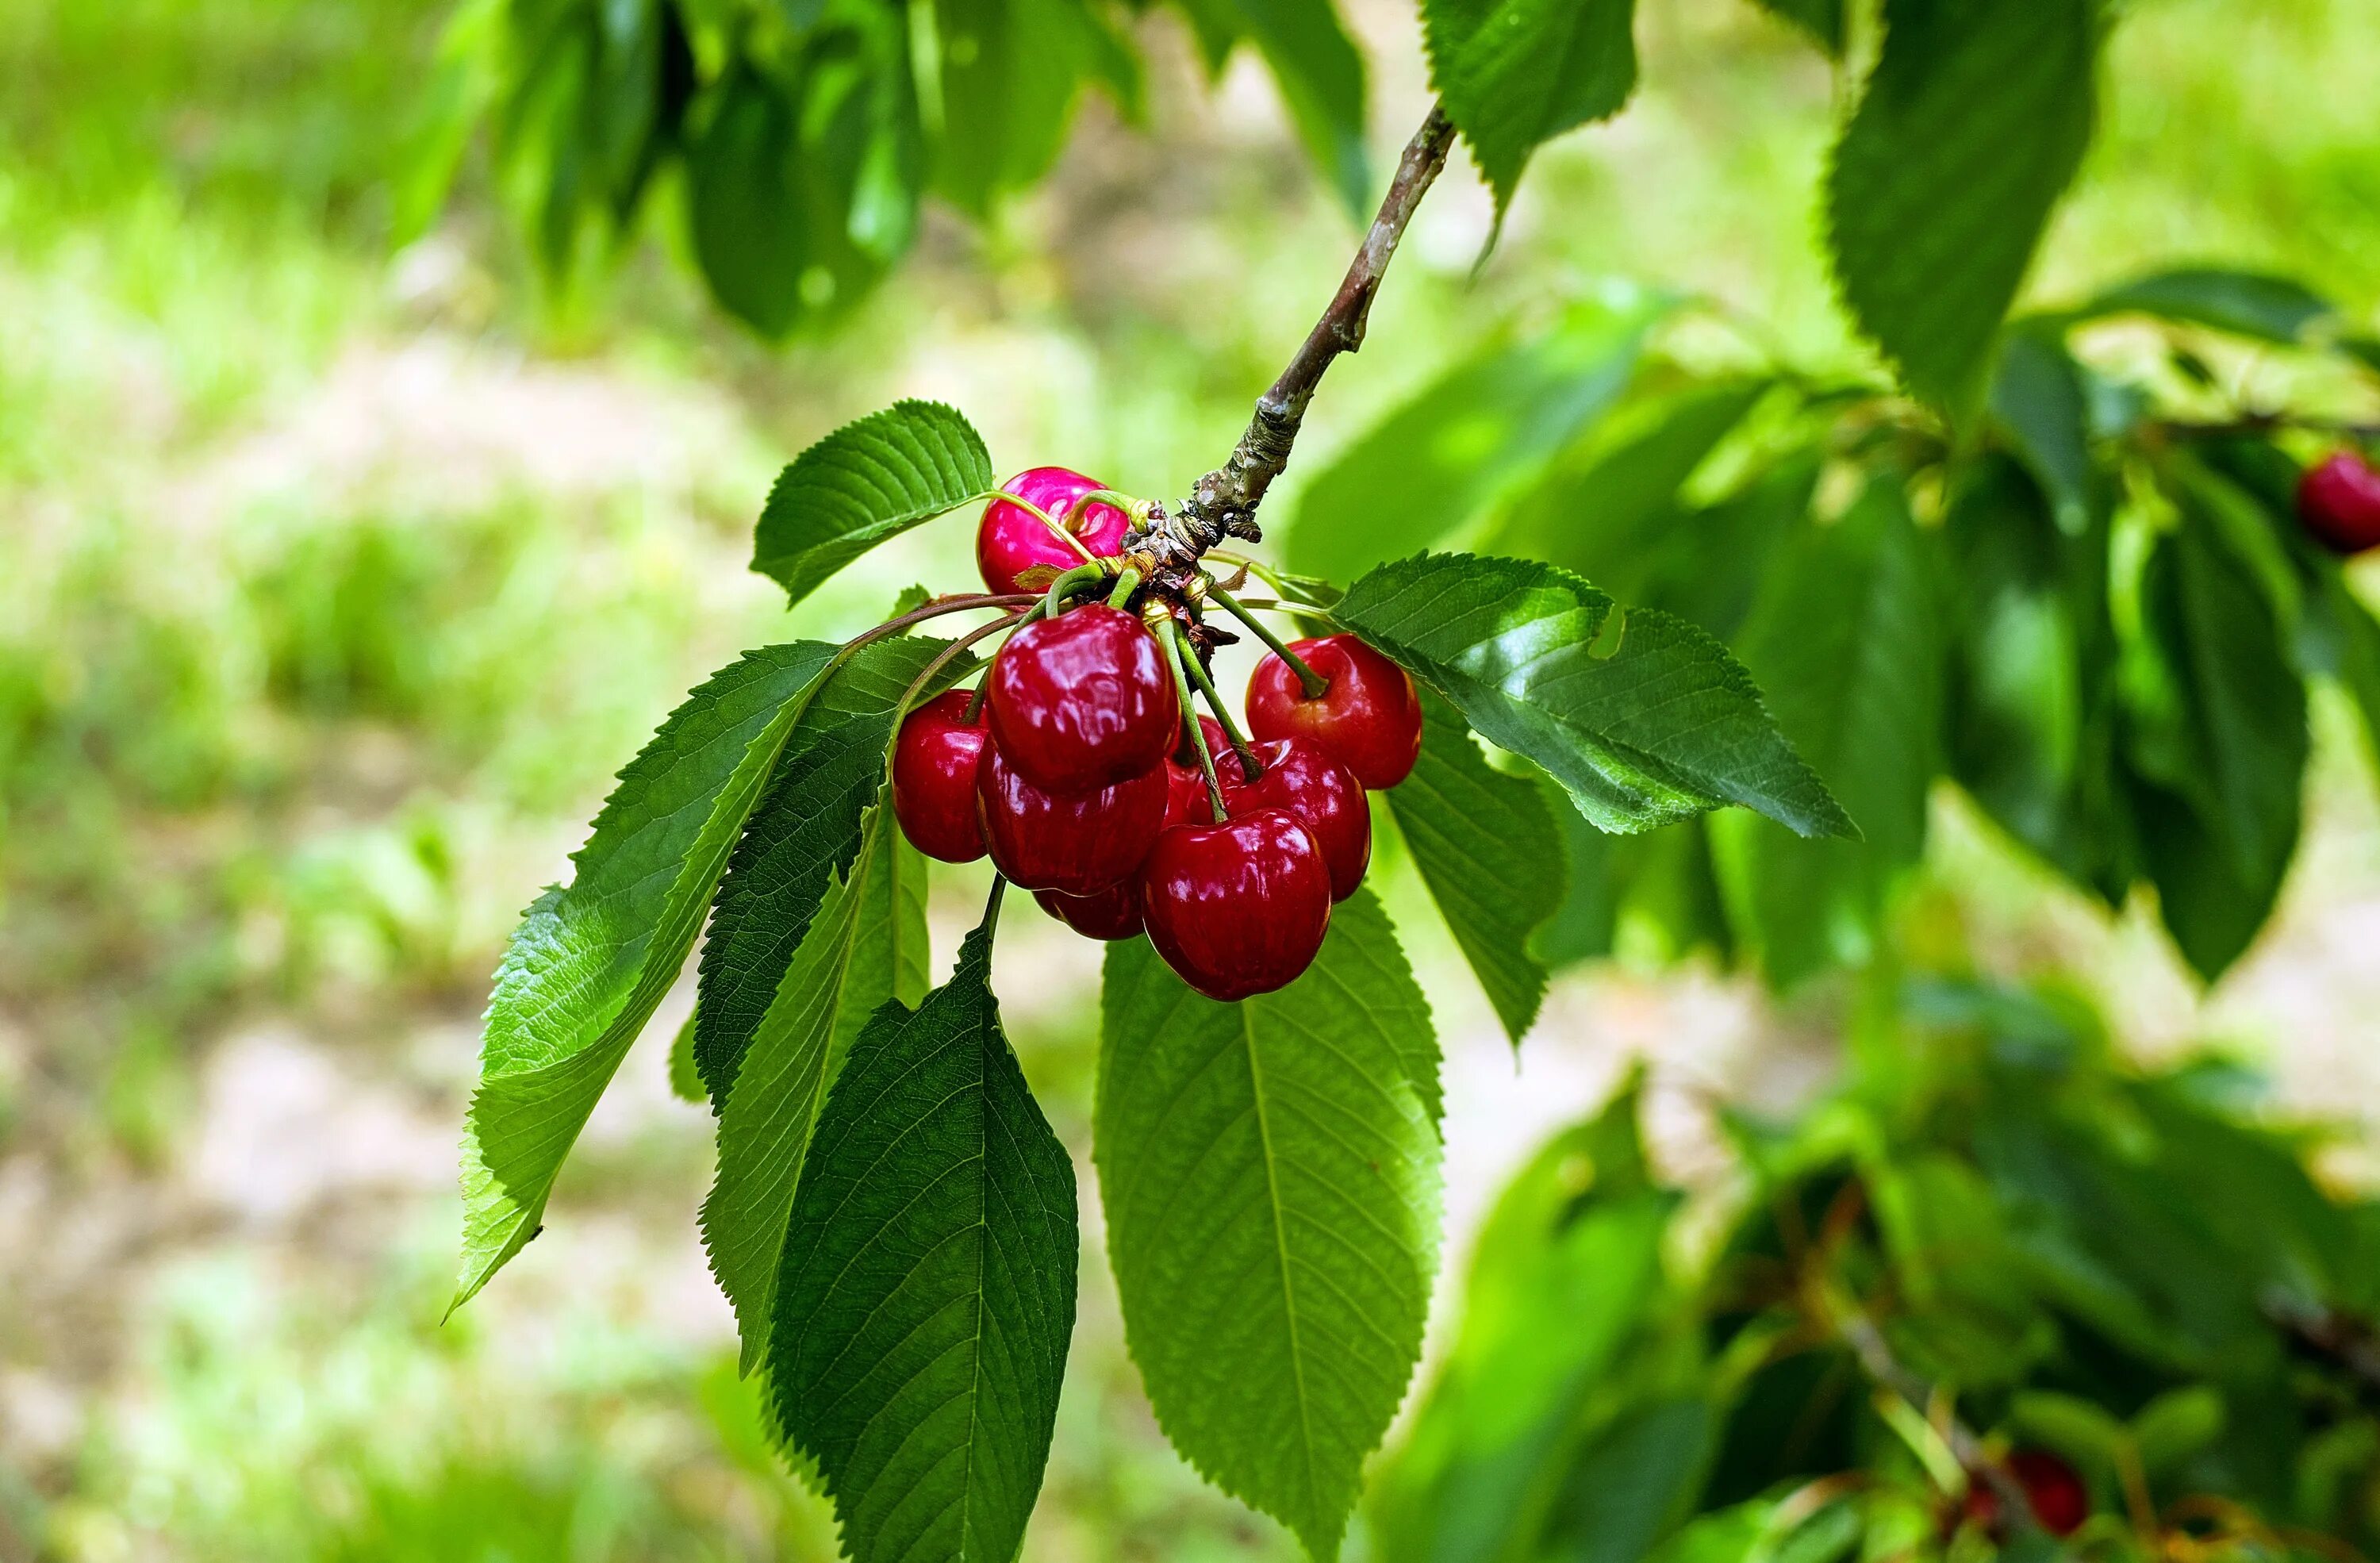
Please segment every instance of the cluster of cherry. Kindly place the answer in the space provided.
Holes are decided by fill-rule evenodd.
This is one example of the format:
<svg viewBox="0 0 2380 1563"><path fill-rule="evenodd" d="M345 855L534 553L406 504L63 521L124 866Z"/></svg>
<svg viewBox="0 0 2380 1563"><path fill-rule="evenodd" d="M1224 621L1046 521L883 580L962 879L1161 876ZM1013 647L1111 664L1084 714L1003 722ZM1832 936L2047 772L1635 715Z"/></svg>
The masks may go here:
<svg viewBox="0 0 2380 1563"><path fill-rule="evenodd" d="M1192 723L1185 644L1162 645L1182 605L1151 599L1138 614L1098 599L1019 626L993 658L979 692L948 691L908 715L898 737L892 769L892 809L908 841L932 858L961 863L990 854L996 867L1075 931L1104 940L1146 933L1168 963L1197 990L1225 1001L1277 989L1301 975L1320 949L1332 907L1361 883L1371 854L1368 789L1395 786L1414 767L1422 735L1418 697L1402 669L1353 636L1298 640L1262 660L1247 690L1247 739L1220 709ZM1080 555L1050 532L1054 520L1096 555L1117 558L1128 522L1114 505L1083 502L1101 486L1064 468L1034 468L1003 485L1040 512L997 501L988 507L978 535L978 563L993 593L1016 593L1020 574L1076 563Z"/></svg>

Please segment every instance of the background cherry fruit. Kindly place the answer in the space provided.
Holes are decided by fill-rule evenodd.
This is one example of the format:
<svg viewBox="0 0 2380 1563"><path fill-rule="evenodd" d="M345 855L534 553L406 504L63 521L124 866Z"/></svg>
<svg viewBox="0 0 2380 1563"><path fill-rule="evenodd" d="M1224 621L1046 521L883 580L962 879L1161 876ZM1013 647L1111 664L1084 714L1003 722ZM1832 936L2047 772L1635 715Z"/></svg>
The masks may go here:
<svg viewBox="0 0 2380 1563"><path fill-rule="evenodd" d="M1177 827L1160 835L1140 874L1141 905L1147 933L1165 962L1192 987L1211 999L1229 1001L1279 989L1309 967L1327 932L1331 903L1330 874L1311 830L1286 810L1267 808L1221 824Z"/></svg>
<svg viewBox="0 0 2380 1563"><path fill-rule="evenodd" d="M1422 718L1418 696L1411 677L1399 665L1351 634L1292 641L1289 648L1330 684L1319 698L1308 699L1297 676L1277 654L1262 659L1249 683L1245 705L1251 733L1258 739L1305 738L1345 766L1366 789L1392 788L1411 772L1421 744Z"/></svg>
<svg viewBox="0 0 2380 1563"><path fill-rule="evenodd" d="M1046 790L1015 772L996 739L984 754L977 777L977 795L989 852L995 866L1020 888L1081 896L1110 889L1135 873L1164 825L1169 787L1163 769L1154 767L1111 785L1081 794Z"/></svg>
<svg viewBox="0 0 2380 1563"><path fill-rule="evenodd" d="M1314 834L1330 873L1333 901L1346 899L1364 879L1372 845L1370 808L1364 787L1348 769L1304 739L1288 738L1254 745L1263 774L1250 783L1235 757L1217 767L1226 806L1234 817L1264 808L1283 808L1302 820Z"/></svg>
<svg viewBox="0 0 2380 1563"><path fill-rule="evenodd" d="M2310 533L2336 552L2351 555L2380 545L2380 474L2358 452L2341 449L2306 471L2297 491L2297 506L2301 522Z"/></svg>
<svg viewBox="0 0 2380 1563"><path fill-rule="evenodd" d="M1018 584L1017 576L1039 564L1063 570L1083 563L1082 556L1055 536L1041 520L1021 505L995 500L986 507L977 536L978 565L989 591L1004 595L1030 589ZM1107 486L1094 479L1062 466L1039 466L1016 474L1002 485L1002 491L1032 502L1072 532L1092 555L1118 556L1130 519L1123 510L1103 503L1082 505L1082 496Z"/></svg>
<svg viewBox="0 0 2380 1563"><path fill-rule="evenodd" d="M1035 899L1041 908L1074 930L1090 939L1111 941L1132 938L1142 931L1143 924L1136 884L1129 879L1087 896L1072 896L1050 891L1035 891Z"/></svg>
<svg viewBox="0 0 2380 1563"><path fill-rule="evenodd" d="M2079 1529L2090 1514L2090 1497L2086 1485L2073 1467L2055 1453L2037 1448L2022 1448L2008 1456L2005 1467L2022 1490L2037 1522L2055 1536L2064 1537ZM1978 1479L1970 1485L1965 1503L1967 1518L1997 1535L2002 1531L1998 1496L1988 1484Z"/></svg>
<svg viewBox="0 0 2380 1563"><path fill-rule="evenodd" d="M977 802L977 771L990 734L980 721L971 725L964 720L969 694L964 690L944 693L917 709L905 720L895 747L892 769L892 806L896 819L910 842L928 856L953 863L970 862L984 855L987 849Z"/></svg>
<svg viewBox="0 0 2380 1563"><path fill-rule="evenodd" d="M987 703L990 730L998 748L1018 773L1043 788L1066 792L1092 791L1156 767L1172 749L1180 723L1180 708L1172 676L1155 638L1136 616L1095 602L1019 629L998 652L988 673Z"/></svg>

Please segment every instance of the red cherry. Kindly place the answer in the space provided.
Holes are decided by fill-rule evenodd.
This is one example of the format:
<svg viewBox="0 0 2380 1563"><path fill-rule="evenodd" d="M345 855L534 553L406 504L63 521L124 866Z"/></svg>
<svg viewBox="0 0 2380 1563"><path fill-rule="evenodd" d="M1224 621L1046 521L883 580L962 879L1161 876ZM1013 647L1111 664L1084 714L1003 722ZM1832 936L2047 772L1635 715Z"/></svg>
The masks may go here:
<svg viewBox="0 0 2380 1563"><path fill-rule="evenodd" d="M1222 758L1230 750L1229 739L1220 722L1210 716L1200 714L1197 719L1199 728L1205 738L1208 753L1220 764ZM1194 769L1197 769L1197 757L1184 728L1172 755L1174 760Z"/></svg>
<svg viewBox="0 0 2380 1563"><path fill-rule="evenodd" d="M977 550L979 570L990 592L1006 594L1032 589L1019 585L1016 577L1026 570L1043 564L1062 571L1083 563L1082 556L1055 536L1040 519L1020 505L996 500L987 506L978 530ZM1123 510L1100 502L1075 513L1083 496L1106 486L1098 480L1062 466L1040 466L1019 473L1002 485L1002 491L1024 498L1066 527L1094 556L1116 556L1122 552L1122 539L1131 522Z"/></svg>
<svg viewBox="0 0 2380 1563"><path fill-rule="evenodd" d="M2354 554L2380 545L2380 474L2359 453L2342 449L2306 471L2297 491L2297 508L2304 527L2325 546L2342 554Z"/></svg>
<svg viewBox="0 0 2380 1563"><path fill-rule="evenodd" d="M1078 794L1055 793L1039 787L1018 774L996 740L987 748L977 775L977 796L991 860L1002 874L1024 889L1083 896L1115 886L1139 866L1164 823L1169 787L1163 771L1155 767L1102 789Z"/></svg>
<svg viewBox="0 0 2380 1563"><path fill-rule="evenodd" d="M2090 1495L2079 1473L2061 1458L2045 1449L2019 1449L2007 1458L2006 1468L2023 1491L2035 1521L2054 1535L2063 1538L2080 1528L2090 1513ZM1989 1484L1977 1479L1969 1485L1965 1505L1967 1518L1995 1534L2001 1529L1998 1498Z"/></svg>
<svg viewBox="0 0 2380 1563"><path fill-rule="evenodd" d="M1202 771L1195 764L1185 765L1169 758L1164 764L1168 785L1168 799L1164 825L1166 829L1187 824L1205 825L1214 823L1212 808Z"/></svg>
<svg viewBox="0 0 2380 1563"><path fill-rule="evenodd" d="M1351 634L1290 642L1291 649L1330 684L1319 698L1306 699L1298 677L1278 655L1269 654L1260 661L1248 685L1245 706L1251 733L1260 740L1303 737L1344 765L1366 789L1392 788L1409 774L1421 747L1422 710L1413 681L1399 665Z"/></svg>
<svg viewBox="0 0 2380 1563"><path fill-rule="evenodd" d="M1330 871L1333 902L1351 895L1365 877L1371 848L1371 818L1365 790L1349 769L1303 738L1288 738L1253 745L1262 770L1259 780L1249 783L1237 758L1219 759L1218 774L1227 808L1234 817L1264 808L1283 808L1302 820L1313 833Z"/></svg>
<svg viewBox="0 0 2380 1563"><path fill-rule="evenodd" d="M1136 885L1127 880L1088 896L1072 896L1047 890L1035 892L1035 900L1046 912L1077 932L1094 939L1111 941L1132 938L1142 931L1143 924Z"/></svg>
<svg viewBox="0 0 2380 1563"><path fill-rule="evenodd" d="M1022 776L1049 790L1071 793L1089 792L1157 767L1173 746L1181 715L1175 688L1157 641L1137 617L1099 602L1018 629L999 651L987 676L990 728L999 749Z"/></svg>
<svg viewBox="0 0 2380 1563"><path fill-rule="evenodd" d="M965 863L983 856L987 849L976 799L977 771L990 735L979 721L971 726L964 718L970 694L960 689L945 693L914 710L903 723L892 765L892 807L905 837L924 854L947 862Z"/></svg>
<svg viewBox="0 0 2380 1563"><path fill-rule="evenodd" d="M1311 830L1288 811L1268 807L1221 824L1177 827L1159 837L1140 877L1142 909L1148 935L1165 962L1193 987L1213 999L1229 1001L1279 989L1310 966L1327 930L1331 907L1330 873Z"/></svg>

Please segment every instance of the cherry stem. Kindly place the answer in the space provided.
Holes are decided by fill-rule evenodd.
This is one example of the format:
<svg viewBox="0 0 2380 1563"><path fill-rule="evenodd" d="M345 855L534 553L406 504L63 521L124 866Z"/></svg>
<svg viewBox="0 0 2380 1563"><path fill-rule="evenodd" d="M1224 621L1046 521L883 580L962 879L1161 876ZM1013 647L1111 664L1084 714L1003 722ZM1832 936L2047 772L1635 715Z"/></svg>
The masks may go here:
<svg viewBox="0 0 2380 1563"><path fill-rule="evenodd" d="M1218 602L1288 665L1299 679L1306 699L1318 699L1328 692L1330 682L1319 674L1257 618L1254 612L1220 588L1210 584L1206 595Z"/></svg>
<svg viewBox="0 0 2380 1563"><path fill-rule="evenodd" d="M989 683L988 678L978 685L963 712L963 721L971 726L979 720L988 693ZM1043 616L1045 605L1040 599L1027 599L1032 605L1003 624L1009 629L1019 629Z"/></svg>
<svg viewBox="0 0 2380 1563"><path fill-rule="evenodd" d="M1201 664L1194 648L1185 646L1183 650L1187 673L1210 706L1241 763L1245 780L1252 784L1261 777L1262 769L1249 743L1229 712L1227 704L1217 690L1208 672Z"/></svg>
<svg viewBox="0 0 2380 1563"><path fill-rule="evenodd" d="M1055 617L1062 612L1065 596L1076 588L1089 582L1105 580L1108 571L1100 564L1095 562L1075 566L1059 575L1049 586L1044 600L1044 617Z"/></svg>
<svg viewBox="0 0 2380 1563"><path fill-rule="evenodd" d="M1126 566L1117 576L1115 585L1107 600L1108 606L1121 611L1125 609L1130 598L1141 583L1141 574L1136 568Z"/></svg>
<svg viewBox="0 0 2380 1563"><path fill-rule="evenodd" d="M1087 563L1098 564L1099 559L1068 527L1055 518L1034 502L1002 491L995 491L990 497L993 503L1007 503L1024 509L1044 524L1053 534L1067 544Z"/></svg>
<svg viewBox="0 0 2380 1563"><path fill-rule="evenodd" d="M1163 618L1164 633L1159 636L1174 677L1184 726L1198 758L1215 823L1227 823L1229 818L1212 757L1196 713L1195 697L1185 668L1186 648L1181 644L1180 628L1168 612Z"/></svg>
<svg viewBox="0 0 2380 1563"><path fill-rule="evenodd" d="M981 926L996 930L996 922L1001 907L1007 882L1005 876L995 872Z"/></svg>
<svg viewBox="0 0 2380 1563"><path fill-rule="evenodd" d="M1018 621L1010 617L978 626L949 644L933 658L905 689L894 709L892 730L886 750L886 763L889 767L898 743L902 724L919 695L951 661L985 637L1018 627Z"/></svg>
<svg viewBox="0 0 2380 1563"><path fill-rule="evenodd" d="M975 595L933 602L874 626L843 645L831 661L829 671L841 667L866 646L935 617L952 613L991 608L1012 610L1038 600L1035 594Z"/></svg>

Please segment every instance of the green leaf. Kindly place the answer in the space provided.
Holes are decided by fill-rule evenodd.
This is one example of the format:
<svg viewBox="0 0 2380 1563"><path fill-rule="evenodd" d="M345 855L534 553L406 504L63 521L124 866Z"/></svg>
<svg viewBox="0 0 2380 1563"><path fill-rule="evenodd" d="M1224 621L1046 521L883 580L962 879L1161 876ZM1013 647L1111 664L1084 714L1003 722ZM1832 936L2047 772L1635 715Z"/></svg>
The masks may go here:
<svg viewBox="0 0 2380 1563"><path fill-rule="evenodd" d="M1828 184L1827 218L1837 278L1852 314L1916 392L1962 418L1979 396L1996 335L2030 263L2054 203L2072 177L2092 133L2098 26L2096 0L1886 0L1884 50L1836 151Z"/></svg>
<svg viewBox="0 0 2380 1563"><path fill-rule="evenodd" d="M1342 579L1443 539L1537 477L1556 453L1613 404L1634 373L1645 333L1673 307L1668 297L1616 284L1597 299L1573 307L1552 330L1518 343L1499 343L1448 371L1391 414L1318 474L1299 500L1285 554L1295 569Z"/></svg>
<svg viewBox="0 0 2380 1563"><path fill-rule="evenodd" d="M1141 91L1137 59L1126 45L1110 33L1099 10L1076 0L935 0L942 124L933 147L936 188L974 217L987 218L1002 196L1032 186L1049 170L1062 148L1084 80L1099 77L1128 111L1138 106Z"/></svg>
<svg viewBox="0 0 2380 1563"><path fill-rule="evenodd" d="M672 1094L679 1099L691 1103L708 1103L709 1097L695 1061L694 1039L696 1033L696 1014L690 1009L687 1016L674 1037L668 1061L668 1074Z"/></svg>
<svg viewBox="0 0 2380 1563"><path fill-rule="evenodd" d="M2337 642L2335 674L2359 710L2374 765L2380 766L2380 622L2355 594L2341 572L2334 566L2325 573L2317 599L2327 623L2335 628Z"/></svg>
<svg viewBox="0 0 2380 1563"><path fill-rule="evenodd" d="M841 428L805 451L776 479L757 527L752 568L784 586L791 602L797 602L843 567L887 539L993 490L997 479L981 439L958 411L939 404L906 400Z"/></svg>
<svg viewBox="0 0 2380 1563"><path fill-rule="evenodd" d="M2310 327L2336 314L2333 304L2299 283L2285 277L2237 270L2201 267L2175 269L2148 275L2102 293L2076 312L2084 317L2121 313L2142 313L2287 345L2301 342Z"/></svg>
<svg viewBox="0 0 2380 1563"><path fill-rule="evenodd" d="M1800 28L1831 57L1840 59L1846 40L1846 9L1844 0L1755 0L1761 7Z"/></svg>
<svg viewBox="0 0 2380 1563"><path fill-rule="evenodd" d="M2156 1397L2131 1418L2131 1433L2143 1468L2153 1474L2193 1455L2221 1436L2228 1415L2223 1393L2210 1386L2199 1385L2169 1390Z"/></svg>
<svg viewBox="0 0 2380 1563"><path fill-rule="evenodd" d="M767 1370L774 1420L817 1465L853 1563L940 1560L1007 1563L1015 1557L1044 1472L1075 1310L1078 1241L1073 1166L1035 1102L1002 1029L990 986L990 917L965 941L953 977L913 1012L889 1002L861 1030L827 1099L791 1210Z"/></svg>
<svg viewBox="0 0 2380 1563"><path fill-rule="evenodd" d="M745 1050L771 1011L784 1002L783 979L833 878L848 869L861 847L864 812L877 801L894 710L906 690L948 643L902 635L869 644L818 692L789 738L771 782L732 856L713 905L698 974L694 1060L715 1107L723 1107ZM921 694L929 696L973 667L972 658L954 658Z"/></svg>
<svg viewBox="0 0 2380 1563"><path fill-rule="evenodd" d="M2052 321L2028 321L2014 323L2003 336L2001 354L1990 394L1990 410L2008 436L2016 454L2049 498L2059 530L2080 537L2090 527L2095 512L2102 508L2100 485L2089 445L2091 406L2085 369L2067 351L2062 332Z"/></svg>
<svg viewBox="0 0 2380 1563"><path fill-rule="evenodd" d="M1527 159L1539 144L1575 127L1613 115L1624 104L1635 85L1637 67L1633 34L1634 0L1424 0L1423 18L1432 80L1446 111L1463 136L1482 174L1495 191L1500 217L1508 205Z"/></svg>
<svg viewBox="0 0 2380 1563"><path fill-rule="evenodd" d="M1351 216L1363 221L1372 194L1368 160L1365 150L1366 85L1363 55L1342 27L1331 0L1178 0L1202 35L1214 42L1245 39L1254 42L1265 58L1307 151ZM1208 50L1217 66L1228 48Z"/></svg>
<svg viewBox="0 0 2380 1563"><path fill-rule="evenodd" d="M2026 1438L2040 1443L2086 1471L2112 1473L2118 1467L2127 1431L2121 1421L2091 1400L2052 1390L2022 1390L2011 1398L2009 1421Z"/></svg>
<svg viewBox="0 0 2380 1563"><path fill-rule="evenodd" d="M1489 767L1461 716L1434 693L1423 693L1424 740L1414 771L1386 796L1416 867L1512 1042L1517 1046L1536 1018L1548 981L1547 970L1529 951L1531 936L1560 908L1566 892L1566 847L1559 819L1536 782Z"/></svg>
<svg viewBox="0 0 2380 1563"><path fill-rule="evenodd" d="M1558 566L1506 558L1427 554L1375 569L1354 584L1332 615L1451 700L1482 737L1539 764L1563 784L1581 811L1603 830L1633 832L1732 803L1755 808L1803 834L1852 836L1856 828L1779 732L1741 664L1707 634L1665 613L1634 610L1615 626L1611 599Z"/></svg>
<svg viewBox="0 0 2380 1563"><path fill-rule="evenodd" d="M1317 963L1286 989L1229 1005L1205 1000L1184 986L1139 939L1108 951L1094 1146L1127 1341L1168 1438L1209 1481L1288 1524L1318 1557L1333 1557L1366 1455L1379 1443L1418 1359L1438 1249L1440 1144L1437 1046L1425 1003L1378 902L1364 891L1339 905Z"/></svg>
<svg viewBox="0 0 2380 1563"><path fill-rule="evenodd" d="M1863 825L1864 841L1801 842L1777 825L1741 815L1718 821L1721 873L1739 930L1751 938L1773 983L1788 987L1831 964L1863 965L1874 951L1888 887L1923 853L1927 790L1936 771L1943 685L1941 610L1931 555L1912 522L1899 474L1886 474L1832 527L1804 528L1771 574L1768 590L1738 640L1745 661L1766 691L1779 725Z"/></svg>
<svg viewBox="0 0 2380 1563"><path fill-rule="evenodd" d="M483 1035L481 1076L468 1115L463 1160L465 1226L459 1306L537 1232L554 1175L629 1046L675 979L740 831L783 746L836 652L832 646L806 642L753 651L696 689L625 769L574 861L578 870L569 889L551 888L531 905L499 966Z"/></svg>
<svg viewBox="0 0 2380 1563"><path fill-rule="evenodd" d="M736 1313L746 1374L764 1360L774 1318L773 1302L791 1212L816 1121L834 1078L861 1027L890 1000L914 1006L926 992L925 865L892 823L888 794L867 812L855 857L830 882L725 1092L718 1134L717 1178L700 1213L700 1226L713 1272Z"/></svg>
<svg viewBox="0 0 2380 1563"><path fill-rule="evenodd" d="M1809 515L1822 465L1818 452L1805 450L1791 454L1722 502L1677 515L1662 533L1640 589L1645 605L1678 614L1723 641L1731 641L1754 605L1779 546Z"/></svg>

